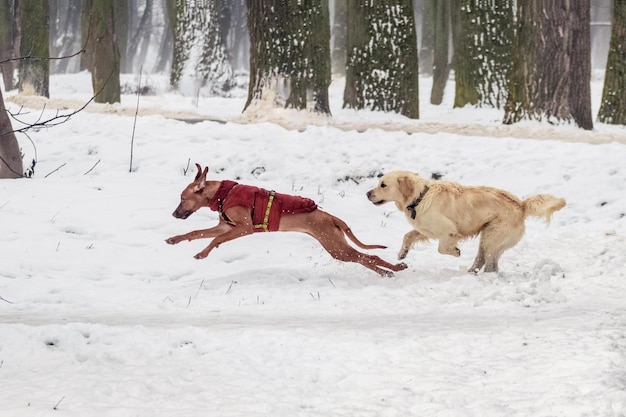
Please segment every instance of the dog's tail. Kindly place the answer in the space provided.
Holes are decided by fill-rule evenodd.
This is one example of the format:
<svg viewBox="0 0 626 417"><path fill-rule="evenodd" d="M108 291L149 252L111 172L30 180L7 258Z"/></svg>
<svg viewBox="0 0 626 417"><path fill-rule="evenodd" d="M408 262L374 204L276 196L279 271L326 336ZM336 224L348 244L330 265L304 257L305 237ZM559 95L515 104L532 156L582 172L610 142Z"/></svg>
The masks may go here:
<svg viewBox="0 0 626 417"><path fill-rule="evenodd" d="M553 213L561 209L566 205L566 201L562 198L558 198L549 194L539 194L528 198L523 201L524 211L525 216L543 217L549 225Z"/></svg>
<svg viewBox="0 0 626 417"><path fill-rule="evenodd" d="M337 227L353 242L358 246L363 249L386 249L387 247L383 245L368 245L361 242L353 233L347 224L342 220L336 217L331 215L336 227Z"/></svg>

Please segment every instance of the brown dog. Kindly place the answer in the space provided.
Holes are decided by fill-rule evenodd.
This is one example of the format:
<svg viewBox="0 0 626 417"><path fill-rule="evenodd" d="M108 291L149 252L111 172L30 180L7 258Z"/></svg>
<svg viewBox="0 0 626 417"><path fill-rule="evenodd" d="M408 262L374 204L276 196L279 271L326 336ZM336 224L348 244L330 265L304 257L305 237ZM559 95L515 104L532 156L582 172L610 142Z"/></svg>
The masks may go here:
<svg viewBox="0 0 626 417"><path fill-rule="evenodd" d="M208 229L193 231L186 234L171 237L165 241L170 244L176 244L184 240L193 240L203 238L214 238L208 246L194 257L200 259L207 257L209 253L223 243L255 232L276 231L294 231L306 233L319 241L324 248L334 258L342 261L359 263L383 276L393 276L392 271L400 271L408 267L403 263L393 265L378 257L362 253L356 250L347 243L345 236L349 237L355 244L364 249L386 248L380 245L365 245L356 238L346 223L338 218L320 210L312 200L268 191L260 188L238 184L232 181L207 181L208 166L204 170L196 163L198 171L194 181L183 190L180 204L173 213L175 218L185 219L202 207L208 207L220 214L218 225Z"/></svg>
<svg viewBox="0 0 626 417"><path fill-rule="evenodd" d="M499 259L503 252L518 243L525 231L525 220L526 216L544 217L549 224L552 213L564 207L566 203L564 199L547 194L537 195L521 200L506 191L490 187L478 186L463 186L454 182L423 179L416 173L401 171L394 171L381 176L377 187L367 192L368 200L377 205L393 201L399 210L405 213L407 219L414 229L405 235L398 255L398 259L405 259L409 249L418 242L433 239L439 240L438 252L458 257L461 253L456 244L463 239L480 235L479 251L469 272L477 273L484 266L486 272L497 272Z"/></svg>

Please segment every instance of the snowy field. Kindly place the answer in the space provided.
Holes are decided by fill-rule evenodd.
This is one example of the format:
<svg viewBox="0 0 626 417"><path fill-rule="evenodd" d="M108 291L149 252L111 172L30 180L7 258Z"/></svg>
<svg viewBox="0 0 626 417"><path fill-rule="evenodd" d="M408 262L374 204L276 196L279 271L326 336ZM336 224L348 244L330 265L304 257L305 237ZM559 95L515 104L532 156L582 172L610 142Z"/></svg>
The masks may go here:
<svg viewBox="0 0 626 417"><path fill-rule="evenodd" d="M626 416L626 129L598 124L593 132L532 122L503 127L499 110L451 109L451 91L442 107L428 106L430 79L422 80L422 120L411 121L397 115L340 109L341 83L332 88L332 120L262 107L246 117L239 115L244 103L241 92L230 99L190 98L166 92L164 77L147 78L159 94L139 98L140 118L134 119L137 96L125 95L120 106L92 106L59 126L18 137L27 160L37 157L34 178L0 182L0 417L66 416L149 417L360 416ZM167 246L165 238L217 223L217 214L205 208L183 222L171 216L183 188L194 178L193 162L209 165L211 179L229 179L313 198L320 207L344 219L362 241L389 246L372 252L392 262L410 225L392 205L374 207L365 196L381 173L403 168L472 185L489 185L506 189L521 197L547 192L566 199L568 206L555 214L549 228L540 219L528 219L525 238L501 257L499 274L465 273L477 252L477 240L463 242L460 259L437 254L436 242L418 247L407 256L408 269L384 279L359 265L336 262L309 236L288 233L256 234L223 245L200 262L192 257L209 243L203 240ZM90 97L89 75L54 76L44 118ZM21 109L23 120L36 120L41 114L37 100L25 100L10 92L4 96L12 112ZM594 112L598 109L602 80L594 79ZM133 129L133 170L129 172Z"/></svg>

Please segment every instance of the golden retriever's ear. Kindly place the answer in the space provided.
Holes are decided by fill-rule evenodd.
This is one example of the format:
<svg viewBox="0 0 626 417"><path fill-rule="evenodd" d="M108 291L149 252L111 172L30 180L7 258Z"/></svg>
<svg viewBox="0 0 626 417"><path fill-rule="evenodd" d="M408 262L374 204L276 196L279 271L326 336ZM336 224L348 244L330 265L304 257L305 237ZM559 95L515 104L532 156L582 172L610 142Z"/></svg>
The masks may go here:
<svg viewBox="0 0 626 417"><path fill-rule="evenodd" d="M412 197L414 193L414 185L412 180L407 176L403 176L398 178L398 182L399 190L405 200L410 200Z"/></svg>

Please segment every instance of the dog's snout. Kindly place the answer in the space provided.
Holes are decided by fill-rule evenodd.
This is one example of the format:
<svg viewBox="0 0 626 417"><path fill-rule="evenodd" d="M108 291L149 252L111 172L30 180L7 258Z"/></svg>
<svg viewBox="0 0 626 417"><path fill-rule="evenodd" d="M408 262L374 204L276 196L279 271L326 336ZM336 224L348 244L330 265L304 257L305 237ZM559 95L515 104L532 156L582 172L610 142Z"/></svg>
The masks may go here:
<svg viewBox="0 0 626 417"><path fill-rule="evenodd" d="M192 211L186 210L182 210L179 208L177 208L172 214L174 218L184 219L188 218L192 213Z"/></svg>

